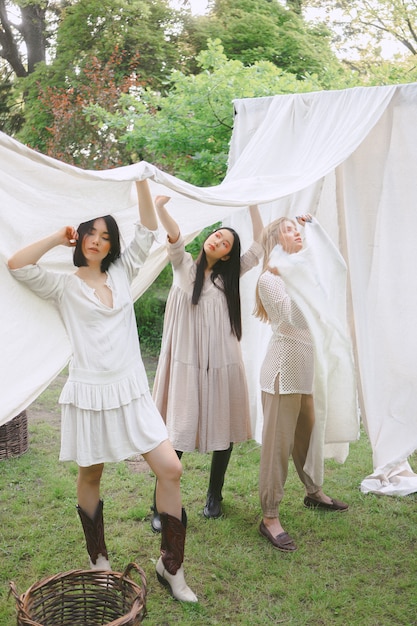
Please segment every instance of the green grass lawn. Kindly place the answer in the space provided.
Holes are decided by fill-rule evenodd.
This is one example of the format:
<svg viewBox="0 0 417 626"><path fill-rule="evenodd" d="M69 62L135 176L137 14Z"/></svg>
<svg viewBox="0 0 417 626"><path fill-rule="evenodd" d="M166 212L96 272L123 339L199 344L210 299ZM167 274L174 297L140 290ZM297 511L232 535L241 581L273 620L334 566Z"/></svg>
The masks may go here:
<svg viewBox="0 0 417 626"><path fill-rule="evenodd" d="M350 510L343 514L307 510L303 506L303 490L292 466L281 511L282 521L300 548L293 554L284 554L275 550L258 532L260 511L257 488L260 448L254 441L236 445L231 460L224 490L224 518L206 521L202 515L211 455L184 454L183 497L189 520L185 559L186 579L201 600L196 606L175 602L156 580L154 569L159 553L159 537L151 532L149 520L154 478L141 459L106 466L102 484L107 544L113 569L121 572L130 561L136 562L146 572L148 615L144 622L150 626L189 625L245 625L288 624L294 626L378 626L417 625L417 531L416 494L402 498L365 495L358 490L361 480L372 471L371 448L364 432L361 440L353 445L345 465L326 462L325 492L350 503ZM86 567L88 561L81 527L75 508L76 464L59 462L59 422L56 401L57 388L53 384L28 411L30 443L28 452L18 458L0 462L0 626L16 625L16 613L14 599L8 596L10 580L14 581L20 594L39 580L59 572ZM31 419L31 411L40 407L46 418ZM416 467L416 457L410 461Z"/></svg>

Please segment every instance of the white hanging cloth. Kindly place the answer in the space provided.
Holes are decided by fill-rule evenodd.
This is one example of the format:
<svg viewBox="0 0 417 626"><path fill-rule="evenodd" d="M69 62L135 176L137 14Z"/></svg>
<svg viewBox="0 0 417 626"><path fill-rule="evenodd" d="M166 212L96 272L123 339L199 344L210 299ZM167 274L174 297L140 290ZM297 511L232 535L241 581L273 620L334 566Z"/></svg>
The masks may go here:
<svg viewBox="0 0 417 626"><path fill-rule="evenodd" d="M265 224L278 213L293 216L308 209L314 212L343 255L348 264L363 416L371 439L375 468L403 461L417 448L417 425L411 405L417 367L410 346L415 344L410 312L413 297L401 289L408 278L412 280L412 259L414 246L407 245L415 231L412 205L416 177L412 172L417 150L415 115L417 96L417 85L388 86L235 101L237 116L231 144L228 174L220 185L200 189L165 173L147 162L105 171L86 171L57 161L33 151L0 133L0 310L2 403L0 409L0 425L8 421L29 405L60 371L70 357L70 348L60 318L49 303L40 301L10 277L5 260L17 249L66 224L72 224L107 213L115 214L125 240L129 239L133 223L137 218L133 180L149 177L153 193L172 195L171 210L188 240L203 227L222 219L236 220L241 226L244 245L249 241L247 206L258 202ZM156 277L166 261L162 244L156 244L132 291L136 299ZM42 259L51 268L71 272L71 252L67 249L55 249ZM410 235L401 232L404 254L392 243L404 220L410 220ZM395 346L395 328L407 329L407 342L401 341L403 352ZM247 284L242 282L244 309L249 320L248 306L253 295ZM255 433L260 418L254 401ZM385 293L377 278L382 279L380 268L384 270ZM372 363L374 349L379 357ZM374 380L376 371L383 379ZM407 264L401 264L407 251Z"/></svg>

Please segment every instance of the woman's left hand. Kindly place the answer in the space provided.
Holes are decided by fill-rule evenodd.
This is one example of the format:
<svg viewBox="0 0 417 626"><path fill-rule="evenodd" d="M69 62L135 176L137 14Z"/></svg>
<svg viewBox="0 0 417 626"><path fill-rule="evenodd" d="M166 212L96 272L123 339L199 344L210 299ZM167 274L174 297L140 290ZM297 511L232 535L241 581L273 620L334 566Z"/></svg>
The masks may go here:
<svg viewBox="0 0 417 626"><path fill-rule="evenodd" d="M306 223L311 223L313 218L311 214L304 214L296 217L297 222L304 227Z"/></svg>

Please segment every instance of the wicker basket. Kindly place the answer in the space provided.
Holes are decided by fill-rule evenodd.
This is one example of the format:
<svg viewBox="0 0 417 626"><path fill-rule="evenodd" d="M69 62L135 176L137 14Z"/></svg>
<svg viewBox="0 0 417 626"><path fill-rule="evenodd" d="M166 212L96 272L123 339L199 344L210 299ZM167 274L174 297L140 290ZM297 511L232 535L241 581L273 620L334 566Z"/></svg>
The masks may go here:
<svg viewBox="0 0 417 626"><path fill-rule="evenodd" d="M141 624L146 614L146 578L143 570L134 563L129 563L122 574L117 572L96 570L73 570L47 578L32 585L26 592L19 596L14 583L10 581L10 590L16 600L17 614L17 626L136 626ZM141 578L140 585L136 584L128 575L134 568Z"/></svg>
<svg viewBox="0 0 417 626"><path fill-rule="evenodd" d="M10 421L0 427L0 461L12 457L16 457L21 455L27 451L28 447L28 431L26 411L23 411Z"/></svg>

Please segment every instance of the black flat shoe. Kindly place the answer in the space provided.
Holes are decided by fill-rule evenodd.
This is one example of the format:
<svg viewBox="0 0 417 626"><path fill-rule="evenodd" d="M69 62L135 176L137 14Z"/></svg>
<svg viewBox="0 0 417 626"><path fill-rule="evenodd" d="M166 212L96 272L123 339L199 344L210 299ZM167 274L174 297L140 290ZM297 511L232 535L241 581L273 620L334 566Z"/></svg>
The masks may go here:
<svg viewBox="0 0 417 626"><path fill-rule="evenodd" d="M331 503L327 503L316 500L308 496L304 497L304 505L306 508L319 509L331 511L335 511L344 512L348 510L349 506L345 503L336 499L332 499Z"/></svg>
<svg viewBox="0 0 417 626"><path fill-rule="evenodd" d="M203 510L203 515L208 519L213 519L221 517L222 515L221 501L217 499L214 496L210 495L207 498L206 504Z"/></svg>

